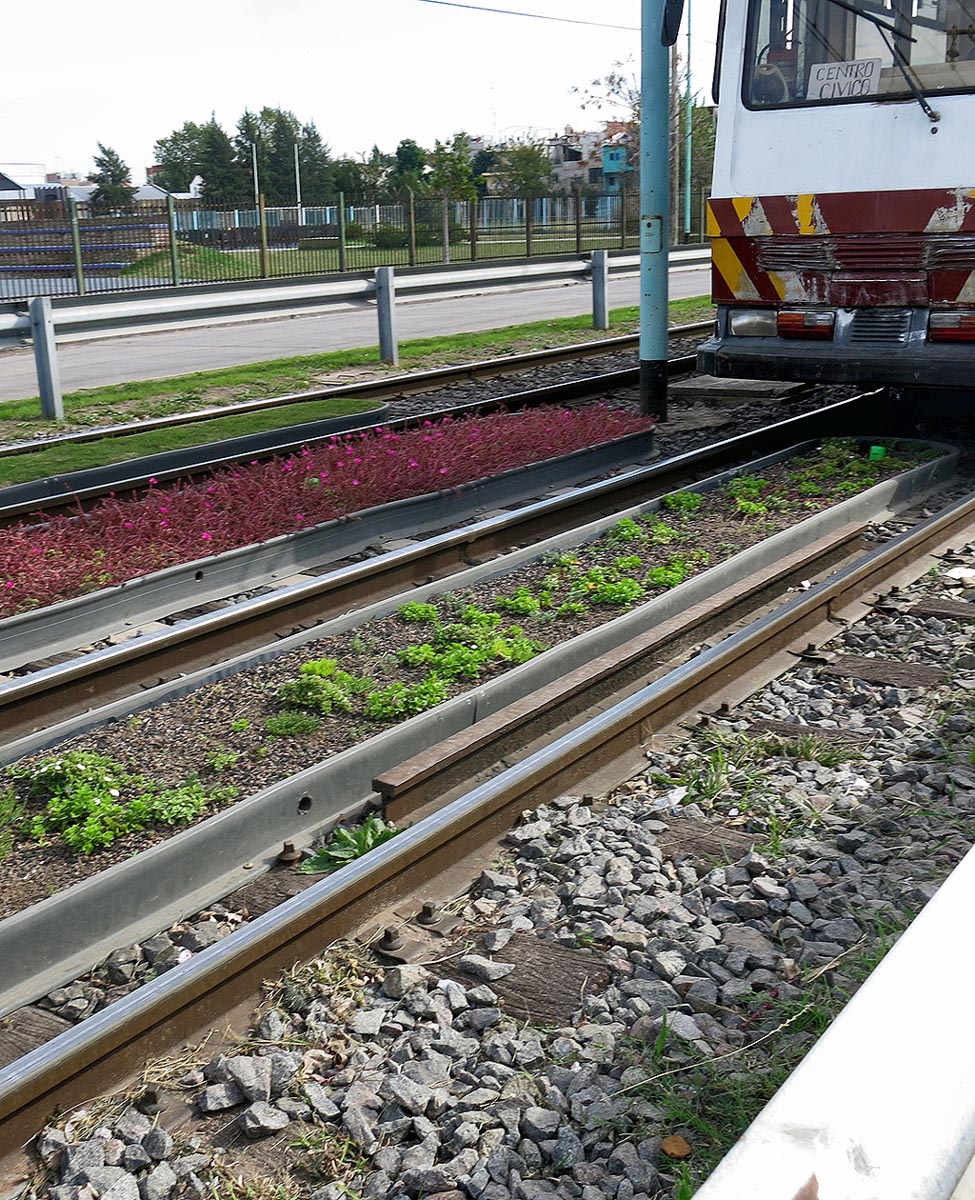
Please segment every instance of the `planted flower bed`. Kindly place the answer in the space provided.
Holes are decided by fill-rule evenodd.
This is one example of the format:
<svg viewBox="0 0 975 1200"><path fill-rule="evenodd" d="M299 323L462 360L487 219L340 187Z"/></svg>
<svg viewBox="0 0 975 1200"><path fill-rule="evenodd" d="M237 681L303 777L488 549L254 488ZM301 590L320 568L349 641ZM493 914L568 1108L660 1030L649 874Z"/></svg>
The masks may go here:
<svg viewBox="0 0 975 1200"><path fill-rule="evenodd" d="M274 659L124 720L113 722L62 745L59 755L32 758L13 767L6 798L0 797L0 832L7 830L7 863L0 886L0 915L6 915L48 894L53 876L65 886L166 837L169 829L148 818L143 796L147 777L161 793L190 788L204 805L187 819L206 816L228 801L230 787L247 796L361 741L381 729L438 704L673 587L810 514L917 463L917 449L873 461L858 455L852 442L834 442L808 458L793 459L709 493L680 492L666 498L659 512L622 520L592 544L535 561L510 574L428 602L404 604L397 613L339 636L309 642ZM83 788L68 797L50 785L69 776L83 779ZM100 774L109 787L90 787Z"/></svg>
<svg viewBox="0 0 975 1200"><path fill-rule="evenodd" d="M152 485L143 497L106 497L81 516L43 516L7 527L0 535L0 618L42 607L180 564L292 533L384 503L439 491L643 431L652 423L646 418L600 406L574 409L542 409L434 422L409 430L376 429L338 437L294 455L222 469L203 480L179 481L165 488Z"/></svg>

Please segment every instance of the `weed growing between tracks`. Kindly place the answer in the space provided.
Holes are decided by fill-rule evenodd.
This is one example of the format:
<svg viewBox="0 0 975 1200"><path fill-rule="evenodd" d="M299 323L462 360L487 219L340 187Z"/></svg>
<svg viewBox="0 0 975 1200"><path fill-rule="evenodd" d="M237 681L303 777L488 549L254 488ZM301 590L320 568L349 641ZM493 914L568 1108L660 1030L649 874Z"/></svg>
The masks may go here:
<svg viewBox="0 0 975 1200"><path fill-rule="evenodd" d="M601 624L830 503L833 489L845 494L851 481L860 489L911 464L911 451L872 461L861 456L855 443L837 440L805 459L795 459L706 495L679 491L655 514L620 520L598 542L527 564L508 576L488 580L465 593L449 593L430 602L407 602L397 614L313 643L149 711L100 727L59 747L59 758L73 751L103 755L120 774L152 778L159 790L178 789L196 777L205 791L235 787L245 797L359 742L390 725L490 679L545 650ZM27 802L33 776L51 759L39 755L15 768L19 777L0 814L0 844L6 844L7 868L0 879L0 917L10 913L166 838L178 825L154 824L119 833L114 842L81 855L54 832L43 846L32 836L31 820L40 813L38 799ZM739 749L715 744L707 748L700 775L711 776L715 796ZM769 820L769 843L786 834L784 819ZM200 808L187 824L219 811L219 800ZM746 769L758 779L761 764L750 760ZM802 752L812 755L826 752L804 742ZM757 517L741 504L764 507ZM805 495L813 481L818 495ZM770 741L762 753L775 753Z"/></svg>
<svg viewBox="0 0 975 1200"><path fill-rule="evenodd" d="M574 409L544 409L432 422L406 430L375 429L331 438L295 454L228 467L203 478L150 489L144 496L120 499L111 494L80 516L46 515L8 527L0 540L0 618L114 585L171 566L313 527L320 523L403 498L437 492L649 429L653 421L599 405Z"/></svg>

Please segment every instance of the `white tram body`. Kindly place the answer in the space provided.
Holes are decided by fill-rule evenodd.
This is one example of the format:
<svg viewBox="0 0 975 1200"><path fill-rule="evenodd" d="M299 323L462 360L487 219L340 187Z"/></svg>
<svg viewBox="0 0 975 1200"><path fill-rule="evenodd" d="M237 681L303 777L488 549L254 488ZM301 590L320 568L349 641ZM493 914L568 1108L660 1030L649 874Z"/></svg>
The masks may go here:
<svg viewBox="0 0 975 1200"><path fill-rule="evenodd" d="M718 308L717 334L699 350L698 368L717 376L957 387L975 384L975 0L724 0L718 51L718 123L708 231L712 241L712 293Z"/></svg>

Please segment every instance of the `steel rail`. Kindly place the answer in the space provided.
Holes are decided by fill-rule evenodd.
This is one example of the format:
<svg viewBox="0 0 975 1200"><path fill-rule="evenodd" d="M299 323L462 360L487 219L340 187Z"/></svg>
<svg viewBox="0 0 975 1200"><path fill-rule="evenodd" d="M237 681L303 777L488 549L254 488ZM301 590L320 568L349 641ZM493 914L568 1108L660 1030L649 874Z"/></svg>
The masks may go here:
<svg viewBox="0 0 975 1200"><path fill-rule="evenodd" d="M112 491L118 496L145 488L150 478L163 483L178 479L193 479L245 459L249 461L293 453L342 431L335 426L349 423L347 418L330 418L318 423L273 431L135 459L0 489L0 525L29 515L50 514L89 505ZM348 432L363 434L381 424L383 429L407 429L434 415L437 419L467 417L503 408L511 411L603 397L613 391L636 386L639 368L634 367L479 401L472 401L427 414L369 423L357 423ZM668 367L671 375L690 373L695 368L693 355L672 360ZM313 425L322 426L312 433Z"/></svg>
<svg viewBox="0 0 975 1200"><path fill-rule="evenodd" d="M372 399L378 402L412 395L462 382L479 380L566 362L573 362L617 352L636 350L639 336L632 334L517 354L500 358L482 360L307 391L207 408L189 412L89 429L0 446L0 457L20 455L55 446L78 444L235 416L312 401L346 398ZM670 328L668 336L673 339L712 330L713 321L703 321Z"/></svg>
<svg viewBox="0 0 975 1200"><path fill-rule="evenodd" d="M333 571L305 584L298 584L177 624L164 631L139 637L0 684L0 720L7 742L84 710L131 694L146 686L217 663L227 657L316 625L330 617L429 580L444 578L465 566L487 559L518 544L531 544L582 523L694 482L706 468L707 473L808 439L871 430L882 434L892 415L879 403L880 393L870 393L643 468L522 507L510 513Z"/></svg>
<svg viewBox="0 0 975 1200"><path fill-rule="evenodd" d="M834 575L737 632L471 790L342 871L317 883L190 960L0 1071L0 1153L15 1153L58 1108L64 1109L110 1086L179 1042L225 1021L270 975L321 952L324 945L362 929L394 900L416 895L453 864L486 845L515 822L520 814L595 777L624 779L642 758L648 738L709 705L736 701L787 666L800 645L829 638L839 621L863 612L880 589L917 576L930 556L975 533L975 497L969 497L837 571Z"/></svg>

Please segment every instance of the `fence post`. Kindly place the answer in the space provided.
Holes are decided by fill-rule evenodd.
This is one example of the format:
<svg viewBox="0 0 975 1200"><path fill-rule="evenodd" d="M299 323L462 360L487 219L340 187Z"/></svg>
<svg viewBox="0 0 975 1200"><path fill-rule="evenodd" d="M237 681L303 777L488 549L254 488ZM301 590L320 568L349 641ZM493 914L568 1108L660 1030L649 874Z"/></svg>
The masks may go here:
<svg viewBox="0 0 975 1200"><path fill-rule="evenodd" d="M581 186L575 190L575 238L576 254L582 254L582 217L583 199Z"/></svg>
<svg viewBox="0 0 975 1200"><path fill-rule="evenodd" d="M621 185L621 189L619 193L620 217L620 249L625 251L626 247L627 213L627 189L624 181Z"/></svg>
<svg viewBox="0 0 975 1200"><path fill-rule="evenodd" d="M442 239L443 249L442 256L444 264L449 264L451 260L450 253L449 206L448 208L449 197L447 192L445 192L442 199Z"/></svg>
<svg viewBox="0 0 975 1200"><path fill-rule="evenodd" d="M338 192L338 227L339 231L338 262L339 272L346 272L346 220L345 197L344 192Z"/></svg>
<svg viewBox="0 0 975 1200"><path fill-rule="evenodd" d="M68 202L68 209L72 247L74 271L76 284L77 294L82 297L86 292L80 235L79 219L77 209L77 203L74 199L69 197Z"/></svg>
<svg viewBox="0 0 975 1200"><path fill-rule="evenodd" d="M411 267L416 266L417 260L417 244L415 198L414 192L410 188L409 192L408 211L408 263Z"/></svg>
<svg viewBox="0 0 975 1200"><path fill-rule="evenodd" d="M394 366L399 365L398 343L396 333L395 308L395 287L394 268L389 265L376 268L376 288L379 329L379 344L381 361Z"/></svg>
<svg viewBox="0 0 975 1200"><path fill-rule="evenodd" d="M476 198L468 202L470 221L470 244L471 252L470 256L472 262L477 261L478 216L478 211L479 199Z"/></svg>
<svg viewBox="0 0 975 1200"><path fill-rule="evenodd" d="M175 202L173 197L170 193L167 197L167 214L169 227L171 272L174 286L178 286L182 283L178 253L177 232Z"/></svg>
<svg viewBox="0 0 975 1200"><path fill-rule="evenodd" d="M265 201L264 195L262 192L258 197L258 211L260 246L260 269L262 278L268 278L270 274L270 266L267 225Z"/></svg>
<svg viewBox="0 0 975 1200"><path fill-rule="evenodd" d="M606 330L610 328L608 297L608 269L609 255L607 250L603 249L593 251L591 267L592 279L593 327L599 329Z"/></svg>
<svg viewBox="0 0 975 1200"><path fill-rule="evenodd" d="M50 297L44 296L32 299L29 304L29 312L42 414L48 420L63 420L64 412L56 348L53 315Z"/></svg>
<svg viewBox="0 0 975 1200"><path fill-rule="evenodd" d="M530 197L525 199L525 225L526 257L532 257L533 243L534 209L534 200Z"/></svg>

